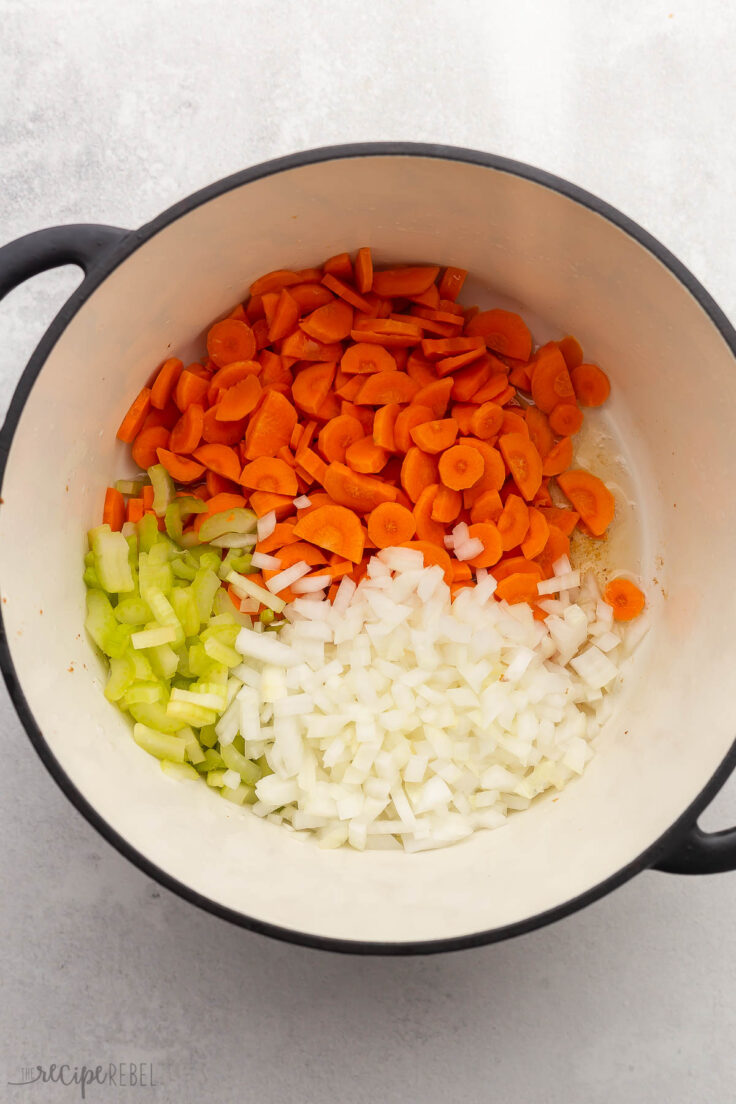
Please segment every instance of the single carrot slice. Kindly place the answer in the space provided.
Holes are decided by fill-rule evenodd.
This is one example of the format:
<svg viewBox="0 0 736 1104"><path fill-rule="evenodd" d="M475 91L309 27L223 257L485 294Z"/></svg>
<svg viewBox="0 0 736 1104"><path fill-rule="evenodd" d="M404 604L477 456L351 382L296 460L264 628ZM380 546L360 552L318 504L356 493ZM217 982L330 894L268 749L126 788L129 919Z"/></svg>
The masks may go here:
<svg viewBox="0 0 736 1104"><path fill-rule="evenodd" d="M245 361L253 358L256 348L256 341L253 330L246 322L226 318L214 324L207 333L207 354L217 367L222 367L234 361Z"/></svg>
<svg viewBox="0 0 736 1104"><path fill-rule="evenodd" d="M539 509L530 506L529 513L529 528L526 536L521 545L522 554L528 559L532 559L543 551L549 535L549 526L546 519Z"/></svg>
<svg viewBox="0 0 736 1104"><path fill-rule="evenodd" d="M245 321L252 323L264 317L265 312L263 305L263 298L261 294L258 294L250 296L248 301L245 306Z"/></svg>
<svg viewBox="0 0 736 1104"><path fill-rule="evenodd" d="M439 482L439 471L437 461L435 457L425 453L416 446L412 446L408 449L402 463L400 477L402 487L412 502L416 503L423 490L428 486Z"/></svg>
<svg viewBox="0 0 736 1104"><path fill-rule="evenodd" d="M612 607L614 620L626 622L632 620L641 613L645 605L645 596L638 586L626 578L617 578L610 581L606 586L603 593L603 600Z"/></svg>
<svg viewBox="0 0 736 1104"><path fill-rule="evenodd" d="M439 291L436 284L432 283L425 291L416 295L409 295L405 297L412 302L432 309L439 309L440 299Z"/></svg>
<svg viewBox="0 0 736 1104"><path fill-rule="evenodd" d="M339 360L343 352L343 347L341 343L324 343L317 341L302 330L298 329L286 337L280 344L281 355L301 360L320 362L334 362Z"/></svg>
<svg viewBox="0 0 736 1104"><path fill-rule="evenodd" d="M504 420L504 409L494 402L486 402L477 407L471 417L470 426L472 433L482 439L487 439L497 435L500 431Z"/></svg>
<svg viewBox="0 0 736 1104"><path fill-rule="evenodd" d="M298 420L296 411L290 402L278 392L268 391L249 421L245 438L245 456L248 461L263 456L272 456L284 445L288 445L292 431Z"/></svg>
<svg viewBox="0 0 736 1104"><path fill-rule="evenodd" d="M567 470L572 462L573 452L572 440L568 436L559 440L548 453L543 461L543 472L544 476L556 476Z"/></svg>
<svg viewBox="0 0 736 1104"><path fill-rule="evenodd" d="M348 280L353 280L353 267L349 253L344 252L330 258L323 263L323 272L335 276Z"/></svg>
<svg viewBox="0 0 736 1104"><path fill-rule="evenodd" d="M292 386L292 397L295 404L307 413L314 414L326 399L330 391L335 374L335 362L314 364L303 370L297 375Z"/></svg>
<svg viewBox="0 0 736 1104"><path fill-rule="evenodd" d="M452 390L452 381L448 379L438 379L420 387L413 398L411 403L430 407L433 411L435 419L442 419L445 415Z"/></svg>
<svg viewBox="0 0 736 1104"><path fill-rule="evenodd" d="M137 395L124 417L116 433L117 438L126 443L132 443L141 430L151 405L151 389L145 386Z"/></svg>
<svg viewBox="0 0 736 1104"><path fill-rule="evenodd" d="M553 565L564 556L569 555L570 547L570 542L568 537L554 525L550 525L548 539L542 552L538 554L534 561L539 565L545 577L550 577L553 573Z"/></svg>
<svg viewBox="0 0 736 1104"><path fill-rule="evenodd" d="M454 372L451 377L452 383L451 397L455 400L461 402L468 402L475 397L476 392L489 381L494 372L493 362L487 354L466 367Z"/></svg>
<svg viewBox="0 0 736 1104"><path fill-rule="evenodd" d="M217 405L216 420L228 422L233 421L240 421L249 415L256 407L261 395L262 387L257 376L249 375L223 392Z"/></svg>
<svg viewBox="0 0 736 1104"><path fill-rule="evenodd" d="M413 513L405 507L394 502L387 502L379 505L368 514L367 525L368 535L372 543L379 549L399 545L412 539L416 531L416 522Z"/></svg>
<svg viewBox="0 0 736 1104"><path fill-rule="evenodd" d="M500 434L518 433L530 438L527 422L516 407L515 409L504 409Z"/></svg>
<svg viewBox="0 0 736 1104"><path fill-rule="evenodd" d="M441 298L454 301L458 298L468 273L466 269L448 266L445 270L439 282L439 293Z"/></svg>
<svg viewBox="0 0 736 1104"><path fill-rule="evenodd" d="M582 406L589 407L598 407L606 401L610 393L610 382L606 374L598 366L587 364L581 364L571 370L570 374L575 395Z"/></svg>
<svg viewBox="0 0 736 1104"><path fill-rule="evenodd" d="M402 543L401 547L415 549L422 552L425 567L438 565L443 569L444 579L448 586L452 583L453 570L451 558L444 548L437 544L420 540L410 540Z"/></svg>
<svg viewBox="0 0 736 1104"><path fill-rule="evenodd" d="M361 389L364 381L359 374L348 378L346 382L335 388L335 392L340 399L352 403Z"/></svg>
<svg viewBox="0 0 736 1104"><path fill-rule="evenodd" d="M341 279L328 272L324 276L322 282L324 286L355 309L366 313L370 313L370 303L360 295Z"/></svg>
<svg viewBox="0 0 736 1104"><path fill-rule="evenodd" d="M143 499L139 497L133 497L128 499L125 509L125 520L132 523L137 523L144 515Z"/></svg>
<svg viewBox="0 0 736 1104"><path fill-rule="evenodd" d="M583 423L583 413L576 404L571 402L560 402L552 411L549 416L550 427L555 434L562 437L569 437L578 432Z"/></svg>
<svg viewBox="0 0 736 1104"><path fill-rule="evenodd" d="M516 394L515 389L509 386L507 378L504 374L498 373L494 373L483 386L478 389L472 397L472 401L477 404L481 404L487 401L495 401L498 405L502 405Z"/></svg>
<svg viewBox="0 0 736 1104"><path fill-rule="evenodd" d="M409 376L421 387L423 387L437 381L438 377L434 363L425 358L420 350L413 349L408 356L406 366L406 370Z"/></svg>
<svg viewBox="0 0 736 1104"><path fill-rule="evenodd" d="M538 581L535 575L524 573L516 573L507 576L497 584L495 596L498 600L503 600L510 604L518 604L522 602L531 603L538 597Z"/></svg>
<svg viewBox="0 0 736 1104"><path fill-rule="evenodd" d="M504 505L498 492L496 491L485 491L475 499L472 505L470 514L472 523L492 521L497 522L503 510Z"/></svg>
<svg viewBox="0 0 736 1104"><path fill-rule="evenodd" d="M485 356L485 347L479 347L456 355L440 358L436 363L438 374L443 377L462 369L477 361Z"/></svg>
<svg viewBox="0 0 736 1104"><path fill-rule="evenodd" d="M465 506L471 506L479 496L488 491L499 491L503 486L506 476L506 470L503 459L499 451L488 442L471 437L462 436L458 438L457 444L475 449L480 455L483 461L483 473L480 479L470 488L464 491Z"/></svg>
<svg viewBox="0 0 736 1104"><path fill-rule="evenodd" d="M439 484L435 483L427 486L422 490L414 505L413 511L416 527L416 533L419 540L430 542L444 547L445 526L432 518L432 510L435 498L440 488Z"/></svg>
<svg viewBox="0 0 736 1104"><path fill-rule="evenodd" d="M193 482L201 476L205 470L203 465L185 457L179 456L159 446L156 450L157 458L174 480L183 483Z"/></svg>
<svg viewBox="0 0 736 1104"><path fill-rule="evenodd" d="M613 495L599 478L583 469L578 469L562 473L557 477L557 481L565 496L570 500L582 519L594 535L599 536L603 534L613 519L615 511L615 500Z"/></svg>
<svg viewBox="0 0 736 1104"><path fill-rule="evenodd" d="M279 294L275 309L272 315L268 320L268 335L269 341L274 342L283 338L293 330L297 323L299 316L299 308L296 301L287 289L283 288Z"/></svg>
<svg viewBox="0 0 736 1104"><path fill-rule="evenodd" d="M238 421L226 422L217 419L218 404L205 411L203 424L202 437L205 443L232 445L238 444L246 431L247 419L242 419Z"/></svg>
<svg viewBox="0 0 736 1104"><path fill-rule="evenodd" d="M575 400L575 394L569 373L563 357L558 348L552 344L537 351L535 365L531 382L531 393L536 406L545 413L550 413L559 402Z"/></svg>
<svg viewBox="0 0 736 1104"><path fill-rule="evenodd" d="M347 448L364 436L363 427L357 419L349 415L339 415L328 422L320 431L318 439L318 448L327 462L337 461L344 462Z"/></svg>
<svg viewBox="0 0 736 1104"><path fill-rule="evenodd" d="M190 366L182 371L179 377L174 390L174 400L176 405L182 413L192 404L204 405L205 400L210 384L208 380L195 373Z"/></svg>
<svg viewBox="0 0 736 1104"><path fill-rule="evenodd" d="M396 497L396 488L374 477L354 472L343 463L333 462L328 465L324 480L324 488L334 501L341 505L351 508L360 514L367 514L382 502L394 501Z"/></svg>
<svg viewBox="0 0 736 1104"><path fill-rule="evenodd" d="M198 404L190 404L171 431L168 448L173 452L178 453L191 453L199 445L204 425L204 408Z"/></svg>
<svg viewBox="0 0 736 1104"><path fill-rule="evenodd" d="M386 372L382 371L367 377L355 400L357 405L386 405L390 403L406 404L410 402L420 388L407 374L390 371Z"/></svg>
<svg viewBox="0 0 736 1104"><path fill-rule="evenodd" d="M300 449L298 460L298 464L302 474L305 472L310 481L315 480L321 484L324 482L327 466L320 456L310 448Z"/></svg>
<svg viewBox="0 0 736 1104"><path fill-rule="evenodd" d="M528 502L532 499L540 487L542 480L542 459L528 436L522 433L509 433L499 436L499 449L520 492Z"/></svg>
<svg viewBox="0 0 736 1104"><path fill-rule="evenodd" d="M479 312L467 323L465 330L468 335L478 335L483 337L488 347L500 353L525 361L529 359L532 347L531 333L522 318L516 313L498 309Z"/></svg>
<svg viewBox="0 0 736 1104"><path fill-rule="evenodd" d="M283 459L262 457L245 464L238 481L244 486L252 490L273 492L279 494L296 496L298 488L297 479L294 470Z"/></svg>
<svg viewBox="0 0 736 1104"><path fill-rule="evenodd" d="M413 403L401 409L394 422L394 435L397 452L407 453L413 443L411 435L412 428L433 419L434 411L428 406Z"/></svg>
<svg viewBox="0 0 736 1104"><path fill-rule="evenodd" d="M218 401L220 393L234 385L250 375L258 375L262 370L262 364L257 360L247 360L249 361L234 362L218 370L211 378L207 393L207 399L211 406Z"/></svg>
<svg viewBox="0 0 736 1104"><path fill-rule="evenodd" d="M256 280L250 287L250 292L251 296L259 296L265 293L277 292L284 288L301 282L301 275L291 270L280 269L270 272Z"/></svg>
<svg viewBox="0 0 736 1104"><path fill-rule="evenodd" d="M183 362L178 358L169 358L162 365L151 388L151 405L157 409L164 409L169 401L183 367Z"/></svg>
<svg viewBox="0 0 736 1104"><path fill-rule="evenodd" d="M454 445L441 454L439 461L439 467L440 479L444 485L455 490L461 490L472 487L480 480L484 473L484 461L478 450L466 445Z"/></svg>
<svg viewBox="0 0 736 1104"><path fill-rule="evenodd" d="M389 452L393 452L397 449L395 437L395 425L399 414L402 408L398 403L390 403L381 407L376 411L373 424L373 439L375 444Z"/></svg>
<svg viewBox="0 0 736 1104"><path fill-rule="evenodd" d="M482 337L473 336L439 339L424 339L421 343L422 352L427 359L434 361L450 357L455 357L461 354L480 351L481 356L485 351L485 345Z"/></svg>
<svg viewBox="0 0 736 1104"><path fill-rule="evenodd" d="M537 561L531 561L520 555L514 556L505 556L494 566L493 575L498 583L513 574L528 574L535 578L535 583L541 580L546 576L542 567Z"/></svg>
<svg viewBox="0 0 736 1104"><path fill-rule="evenodd" d="M453 583L472 581L473 577L472 571L468 563L456 560L452 560Z"/></svg>
<svg viewBox="0 0 736 1104"><path fill-rule="evenodd" d="M470 539L476 539L481 541L483 545L483 551L468 561L473 568L486 568L493 567L501 558L503 551L503 543L501 534L495 523L488 521L471 524L468 529Z"/></svg>
<svg viewBox="0 0 736 1104"><path fill-rule="evenodd" d="M125 520L126 510L123 495L114 487L107 487L103 507L102 524L108 524L113 531L120 531Z"/></svg>
<svg viewBox="0 0 736 1104"><path fill-rule="evenodd" d="M557 342L557 344L564 358L569 370L578 367L583 361L583 351L581 345L573 335L567 335Z"/></svg>
<svg viewBox="0 0 736 1104"><path fill-rule="evenodd" d="M239 481L241 466L238 455L231 447L221 444L208 444L200 445L193 453L195 459L206 467L235 482Z"/></svg>
<svg viewBox="0 0 736 1104"><path fill-rule="evenodd" d="M366 407L358 406L351 402L342 400L340 413L349 415L357 419L363 428L363 436L372 433L374 417L374 411Z"/></svg>
<svg viewBox="0 0 736 1104"><path fill-rule="evenodd" d="M463 502L461 493L439 484L431 509L431 516L434 521L449 524L457 519L463 506Z"/></svg>
<svg viewBox="0 0 736 1104"><path fill-rule="evenodd" d="M299 540L294 531L296 519L289 519L281 522L278 522L270 536L259 541L256 545L256 550L266 554L270 554L277 550L294 543Z"/></svg>
<svg viewBox="0 0 736 1104"><path fill-rule="evenodd" d="M390 454L383 448L375 444L373 436L364 436L347 447L345 455L345 462L353 471L365 474L376 474L384 468Z"/></svg>
<svg viewBox="0 0 736 1104"><path fill-rule="evenodd" d="M205 480L207 493L211 496L216 496L221 493L235 493L237 490L237 486L233 481L229 480L215 472L208 470L205 474Z"/></svg>
<svg viewBox="0 0 736 1104"><path fill-rule="evenodd" d="M149 428L162 426L170 431L179 419L181 413L171 399L162 410L151 407L143 423L141 431Z"/></svg>
<svg viewBox="0 0 736 1104"><path fill-rule="evenodd" d="M300 315L308 313L334 300L333 294L325 287L319 283L304 283L290 286L289 290L290 294L297 304Z"/></svg>
<svg viewBox="0 0 736 1104"><path fill-rule="evenodd" d="M396 358L383 346L360 341L347 348L344 353L340 362L340 367L343 372L353 375L360 375L397 370Z"/></svg>
<svg viewBox="0 0 736 1104"><path fill-rule="evenodd" d="M300 518L295 527L295 533L301 538L337 554L353 563L361 563L364 546L364 534L360 520L350 508L339 506L321 506Z"/></svg>
<svg viewBox="0 0 736 1104"><path fill-rule="evenodd" d="M352 326L354 312L350 305L341 300L334 299L330 302L318 308L300 322L301 329L314 339L325 344L341 341L349 336Z"/></svg>
<svg viewBox="0 0 736 1104"><path fill-rule="evenodd" d="M474 404L466 403L454 403L451 408L450 412L452 417L457 421L460 433L468 437L472 432L472 418L478 408Z"/></svg>
<svg viewBox="0 0 736 1104"><path fill-rule="evenodd" d="M384 346L395 347L410 346L415 344L422 339L422 331L420 326L409 323L398 321L392 318L369 318L355 319L351 334L352 340L368 343L374 343Z"/></svg>
<svg viewBox="0 0 736 1104"><path fill-rule="evenodd" d="M524 414L530 438L537 449L543 461L552 449L554 445L554 436L549 425L547 416L536 407L529 406Z"/></svg>
<svg viewBox="0 0 736 1104"><path fill-rule="evenodd" d="M413 266L415 267L396 268L374 271L372 289L377 295L391 298L398 297L404 298L418 295L426 291L435 281L439 273L439 266Z"/></svg>
<svg viewBox="0 0 736 1104"><path fill-rule="evenodd" d="M134 462L141 468L145 470L157 463L157 448L166 448L169 442L170 432L164 426L155 426L141 431L133 442L131 451Z"/></svg>
<svg viewBox="0 0 736 1104"><path fill-rule="evenodd" d="M579 520L579 516L577 512L570 509L557 507L551 504L550 506L540 507L539 511L543 516L549 525L553 524L562 531L565 535L570 536L574 530Z"/></svg>
<svg viewBox="0 0 736 1104"><path fill-rule="evenodd" d="M503 550L508 551L518 546L526 537L529 527L529 508L522 498L512 493L507 498L502 512L498 520L498 529L502 538Z"/></svg>
<svg viewBox="0 0 736 1104"><path fill-rule="evenodd" d="M410 434L414 443L425 452L433 454L444 452L452 446L458 434L458 424L454 417L423 422L412 428Z"/></svg>
<svg viewBox="0 0 736 1104"><path fill-rule="evenodd" d="M293 512L293 497L281 495L273 492L253 491L250 496L249 505L259 518L273 511L278 521L283 520Z"/></svg>
<svg viewBox="0 0 736 1104"><path fill-rule="evenodd" d="M358 291L363 294L371 291L373 280L373 268L371 250L367 247L363 247L358 250L355 263L355 278Z"/></svg>

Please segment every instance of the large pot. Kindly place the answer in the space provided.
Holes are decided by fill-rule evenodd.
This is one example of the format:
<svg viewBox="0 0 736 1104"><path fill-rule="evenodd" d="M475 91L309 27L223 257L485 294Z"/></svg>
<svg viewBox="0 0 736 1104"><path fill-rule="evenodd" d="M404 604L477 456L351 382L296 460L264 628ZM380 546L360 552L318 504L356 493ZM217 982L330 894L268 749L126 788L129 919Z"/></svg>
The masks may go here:
<svg viewBox="0 0 736 1104"><path fill-rule="evenodd" d="M219 182L180 203L136 232L93 226L52 227L0 249L0 294L43 269L72 262L82 266L86 278L51 325L23 374L2 432L0 535L3 674L26 732L57 783L98 831L143 871L192 902L242 926L307 945L366 953L423 953L486 943L531 930L592 902L648 866L683 873L720 871L736 867L736 830L708 836L695 820L733 768L736 755L731 606L736 457L724 412L736 409L736 333L690 272L642 229L596 198L546 173L490 155L440 146L373 144L315 150L263 164ZM588 356L609 370L615 386L606 428L631 480L636 555L652 601L652 628L627 676L621 702L583 778L492 832L482 832L452 848L412 856L393 852L326 852L216 798L206 787L173 783L131 739L126 722L102 695L102 666L84 632L81 564L86 530L99 516L103 488L125 459L114 430L133 393L170 349L195 355L206 324L241 300L254 277L275 267L302 267L369 243L379 262L432 260L460 265L474 273L477 296L509 298L552 332L578 334Z"/></svg>

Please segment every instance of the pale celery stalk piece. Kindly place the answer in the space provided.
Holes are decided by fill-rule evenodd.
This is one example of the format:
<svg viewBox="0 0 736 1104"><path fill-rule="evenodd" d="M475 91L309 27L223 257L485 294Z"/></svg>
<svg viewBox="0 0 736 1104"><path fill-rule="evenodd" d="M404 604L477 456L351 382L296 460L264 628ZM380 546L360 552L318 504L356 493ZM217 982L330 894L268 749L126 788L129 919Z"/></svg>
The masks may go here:
<svg viewBox="0 0 736 1104"><path fill-rule="evenodd" d="M130 712L134 720L149 727L171 735L179 733L182 728L182 721L178 718L168 715L164 704L156 702L154 703L139 703L131 705Z"/></svg>
<svg viewBox="0 0 736 1104"><path fill-rule="evenodd" d="M214 788L222 788L225 784L225 776L227 772L226 770L209 770L206 775L206 780L208 785Z"/></svg>
<svg viewBox="0 0 736 1104"><path fill-rule="evenodd" d="M210 709L220 712L224 704L224 696L220 694L206 693L197 692L176 688L171 689L170 702L181 702L192 705L198 706L205 709Z"/></svg>
<svg viewBox="0 0 736 1104"><path fill-rule="evenodd" d="M91 589L86 593L86 608L87 612L85 624L87 630L100 650L107 654L107 642L110 634L119 625L115 618L113 608L107 596L101 590Z"/></svg>
<svg viewBox="0 0 736 1104"><path fill-rule="evenodd" d="M163 700L165 693L160 682L144 682L134 682L126 691L123 698L124 703L128 708L133 705L139 703L152 704Z"/></svg>
<svg viewBox="0 0 736 1104"><path fill-rule="evenodd" d="M215 723L218 714L216 710L201 707L197 705L170 699L166 707L166 712L170 717L179 719L180 725L187 724L197 727Z"/></svg>
<svg viewBox="0 0 736 1104"><path fill-rule="evenodd" d="M150 587L146 595L146 599L151 608L156 622L161 626L173 629L175 634L173 640L160 642L173 643L177 646L184 644L185 635L184 631L171 604L165 595L156 587Z"/></svg>
<svg viewBox="0 0 736 1104"><path fill-rule="evenodd" d="M153 614L147 602L139 597L132 597L120 600L114 610L115 618L121 623L135 626L144 625L154 619Z"/></svg>
<svg viewBox="0 0 736 1104"><path fill-rule="evenodd" d="M191 587L174 587L169 597L169 601L182 628L185 638L193 637L199 632L200 624L198 607Z"/></svg>
<svg viewBox="0 0 736 1104"><path fill-rule="evenodd" d="M176 629L172 626L164 625L157 625L153 628L147 628L132 634L131 641L133 648L137 650L152 648L171 643L175 641L177 637Z"/></svg>
<svg viewBox="0 0 736 1104"><path fill-rule="evenodd" d="M163 517L169 504L175 497L175 485L170 475L161 464L156 464L146 470L154 490L153 509L157 517Z"/></svg>
<svg viewBox="0 0 736 1104"><path fill-rule="evenodd" d="M200 776L193 766L186 763L174 762L167 759L161 759L160 763L162 771L168 776L177 781L186 781L191 780L198 781Z"/></svg>
<svg viewBox="0 0 736 1104"><path fill-rule="evenodd" d="M220 754L227 767L238 772L243 781L251 785L255 785L262 775L260 768L253 762L249 760L236 749L232 743L221 747Z"/></svg>
<svg viewBox="0 0 736 1104"><path fill-rule="evenodd" d="M205 623L211 615L215 595L220 587L220 580L211 567L201 566L196 575L191 585L193 594L198 608L200 623Z"/></svg>
<svg viewBox="0 0 736 1104"><path fill-rule="evenodd" d="M165 512L165 525L168 536L178 544L181 544L183 535L183 519L196 513L207 512L207 506L203 501L195 496L183 496L172 500L167 504Z"/></svg>
<svg viewBox="0 0 736 1104"><path fill-rule="evenodd" d="M176 736L160 732L141 723L135 723L133 730L133 737L137 744L152 755L160 759L167 759L179 763L184 763L186 754L186 741Z"/></svg>
<svg viewBox="0 0 736 1104"><path fill-rule="evenodd" d="M148 484L148 479L141 479L139 480L117 480L115 486L120 493L131 496L140 496L144 487Z"/></svg>
<svg viewBox="0 0 736 1104"><path fill-rule="evenodd" d="M248 577L232 570L226 577L226 581L232 585L240 597L248 597L256 599L262 604L271 609L276 613L281 613L287 604L283 599L254 583Z"/></svg>
<svg viewBox="0 0 736 1104"><path fill-rule="evenodd" d="M179 660L177 653L173 650L169 644L162 644L148 649L148 657L155 675L159 678L167 680L173 678L177 671Z"/></svg>
<svg viewBox="0 0 736 1104"><path fill-rule="evenodd" d="M257 516L253 511L245 508L233 508L213 515L205 520L199 529L198 536L201 543L213 543L225 534L256 534Z"/></svg>
<svg viewBox="0 0 736 1104"><path fill-rule="evenodd" d="M255 533L242 534L229 532L219 537L212 538L209 543L214 547L229 548L251 548L255 546L257 542L257 537Z"/></svg>
<svg viewBox="0 0 736 1104"><path fill-rule="evenodd" d="M242 662L242 656L234 648L230 647L215 637L210 637L204 643L205 652L215 661L223 664L229 668L237 666ZM234 627L239 629L239 625Z"/></svg>
<svg viewBox="0 0 736 1104"><path fill-rule="evenodd" d="M129 653L119 657L110 659L110 674L104 692L106 697L113 702L119 701L126 693L134 682L135 678L135 670L133 661Z"/></svg>
<svg viewBox="0 0 736 1104"><path fill-rule="evenodd" d="M89 540L90 546L95 555L95 570L104 590L110 593L122 593L134 590L134 581L128 557L129 551L126 539L120 532L112 532L109 525L105 524L89 530Z"/></svg>

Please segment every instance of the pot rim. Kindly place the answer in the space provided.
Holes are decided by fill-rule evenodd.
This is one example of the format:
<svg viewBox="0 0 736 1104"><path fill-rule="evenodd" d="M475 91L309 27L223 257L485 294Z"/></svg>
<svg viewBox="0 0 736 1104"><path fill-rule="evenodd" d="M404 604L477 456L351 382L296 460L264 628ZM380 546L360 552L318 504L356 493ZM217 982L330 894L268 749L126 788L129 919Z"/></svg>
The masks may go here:
<svg viewBox="0 0 736 1104"><path fill-rule="evenodd" d="M328 161L371 156L419 157L468 163L519 177L557 192L608 220L658 259L699 303L736 357L736 331L718 305L692 273L652 235L613 206L567 180L527 164L493 154L448 145L406 142L367 142L320 147L269 160L221 179L184 198L138 229L127 234L91 268L75 292L66 301L39 342L17 384L0 435L0 493L1 497L10 447L31 388L64 329L98 287L123 262L162 229L211 200L241 186L288 170ZM106 841L154 881L201 909L241 927L286 942L326 951L364 955L423 955L471 948L494 943L535 930L572 914L599 899L672 852L736 767L736 740L706 785L666 832L620 870L576 897L521 921L461 936L404 942L354 940L310 934L257 919L213 901L162 870L121 836L88 802L55 757L34 718L15 670L0 606L0 668L19 719L42 762L67 798Z"/></svg>

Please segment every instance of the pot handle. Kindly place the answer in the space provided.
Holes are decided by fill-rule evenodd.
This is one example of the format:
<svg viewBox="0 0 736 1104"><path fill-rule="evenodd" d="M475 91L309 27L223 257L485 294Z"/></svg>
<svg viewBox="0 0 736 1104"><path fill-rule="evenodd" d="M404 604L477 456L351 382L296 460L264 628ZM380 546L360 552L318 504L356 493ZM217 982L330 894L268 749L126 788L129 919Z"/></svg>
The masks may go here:
<svg viewBox="0 0 736 1104"><path fill-rule="evenodd" d="M106 253L130 232L120 228L103 225L85 224L74 224L47 228L23 236L0 248L0 299L25 280L44 271L69 264L80 266L86 275L101 255Z"/></svg>
<svg viewBox="0 0 736 1104"><path fill-rule="evenodd" d="M712 833L704 832L696 822L681 836L669 855L655 863L652 868L663 872L681 874L714 874L736 870L736 829L727 829Z"/></svg>

